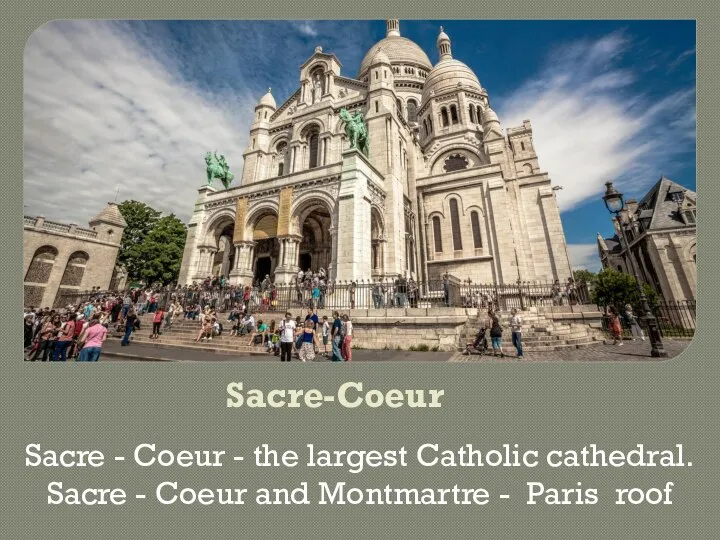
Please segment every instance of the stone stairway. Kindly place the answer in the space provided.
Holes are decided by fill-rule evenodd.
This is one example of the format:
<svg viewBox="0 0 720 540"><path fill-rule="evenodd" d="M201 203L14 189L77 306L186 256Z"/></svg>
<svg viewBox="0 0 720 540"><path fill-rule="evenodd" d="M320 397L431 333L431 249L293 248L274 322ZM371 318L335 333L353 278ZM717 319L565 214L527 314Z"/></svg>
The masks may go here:
<svg viewBox="0 0 720 540"><path fill-rule="evenodd" d="M170 329L161 329L162 334L156 339L151 339L152 329L152 314L141 315L141 329L134 331L131 342L160 347L177 347L185 349L191 349L217 354L251 354L268 355L264 346L248 346L249 336L230 336L232 325L226 321L227 314L222 315L220 320L224 329L222 335L213 337L210 341L194 342L200 330L200 324L198 320L182 319L175 322Z"/></svg>
<svg viewBox="0 0 720 540"><path fill-rule="evenodd" d="M580 322L560 322L538 312L537 308L531 308L518 313L522 320L523 324L522 338L524 351L533 352L544 352L585 347L601 341L603 337L601 333ZM486 313L476 317L470 318L463 328L460 337L459 349L464 351L466 344L473 342L480 327L485 324L487 317ZM511 315L507 313L500 313L500 322L503 327L503 350L507 353L514 353L509 322ZM489 349L491 347L489 331L486 335Z"/></svg>

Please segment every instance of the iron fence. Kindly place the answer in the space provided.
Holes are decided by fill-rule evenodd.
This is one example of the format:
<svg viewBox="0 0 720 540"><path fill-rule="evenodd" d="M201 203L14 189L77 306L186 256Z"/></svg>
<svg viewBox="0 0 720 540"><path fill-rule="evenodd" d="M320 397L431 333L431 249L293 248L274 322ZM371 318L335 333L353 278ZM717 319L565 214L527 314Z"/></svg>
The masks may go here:
<svg viewBox="0 0 720 540"><path fill-rule="evenodd" d="M254 312L275 311L315 307L328 310L451 307L493 309L505 311L515 308L522 310L535 306L569 305L590 303L590 295L583 283L570 288L555 283L477 284L452 278L445 280L440 279L418 282L411 280L388 279L369 281L341 281L315 284L310 281L285 285L258 287L231 286L166 288L152 292L156 306L166 310L172 301L180 303L185 311L208 306L219 311L228 311L234 308L247 308ZM146 311L150 309L150 299L145 299L136 291L76 291L58 296L57 307L75 306L86 301L114 297L123 299L130 294L134 305L138 305Z"/></svg>
<svg viewBox="0 0 720 540"><path fill-rule="evenodd" d="M659 301L653 308L653 313L663 338L692 338L695 332L696 320L696 301L692 300L682 301ZM625 316L621 314L620 319L623 330L623 337L628 338L633 337L632 328ZM634 311L635 317L643 331L644 335L648 335L647 323L643 317L641 311ZM606 315L603 319L603 330L609 334L609 324L610 318ZM600 308L606 314L607 308Z"/></svg>

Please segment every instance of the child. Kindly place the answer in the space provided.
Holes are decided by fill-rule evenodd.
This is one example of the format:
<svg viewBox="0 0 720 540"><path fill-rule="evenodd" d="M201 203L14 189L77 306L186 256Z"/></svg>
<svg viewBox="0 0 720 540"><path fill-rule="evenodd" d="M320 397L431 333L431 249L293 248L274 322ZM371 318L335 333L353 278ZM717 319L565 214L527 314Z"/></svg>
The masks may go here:
<svg viewBox="0 0 720 540"><path fill-rule="evenodd" d="M323 355L327 357L327 349L328 339L330 327L327 316L323 316L322 336L322 340L324 348Z"/></svg>

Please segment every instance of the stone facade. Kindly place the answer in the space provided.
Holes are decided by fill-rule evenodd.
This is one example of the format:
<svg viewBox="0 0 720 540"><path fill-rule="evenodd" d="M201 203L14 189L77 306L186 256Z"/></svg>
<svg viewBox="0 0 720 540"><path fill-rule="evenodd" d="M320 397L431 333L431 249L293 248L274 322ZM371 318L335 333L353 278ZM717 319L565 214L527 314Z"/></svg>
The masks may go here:
<svg viewBox="0 0 720 540"><path fill-rule="evenodd" d="M639 202L632 200L627 201L626 207L618 219L612 219L616 234L610 238L604 238L598 233L598 250L603 268L610 268L633 274L633 262L641 280L649 285L667 301L696 300L697 269L696 262L696 193L681 186L668 178L662 177ZM619 227L623 227L629 246L625 244Z"/></svg>
<svg viewBox="0 0 720 540"><path fill-rule="evenodd" d="M99 288L105 290L112 288L121 288L124 277L122 271L115 265L120 243L126 224L115 203L110 203L101 213L89 222L90 228L81 228L73 224L64 224L45 220L43 216L24 216L24 302L26 307L44 307L55 306L60 294Z"/></svg>
<svg viewBox="0 0 720 540"><path fill-rule="evenodd" d="M572 274L554 189L547 174L540 169L529 121L504 131L478 78L465 64L453 58L449 36L441 31L437 41L439 60L434 66L419 46L400 35L398 20L387 21L387 36L367 52L355 79L342 76L340 59L319 48L300 68L300 88L278 107L270 90L257 103L239 186L224 190L201 187L189 228L179 281L185 284L223 273L233 283L247 283L273 273L277 283L289 282L298 270L325 268L332 279L359 280L406 275L422 282L439 278L445 271L461 280L485 283L565 280ZM369 133L369 155L350 149L339 114L341 109L363 112Z"/></svg>

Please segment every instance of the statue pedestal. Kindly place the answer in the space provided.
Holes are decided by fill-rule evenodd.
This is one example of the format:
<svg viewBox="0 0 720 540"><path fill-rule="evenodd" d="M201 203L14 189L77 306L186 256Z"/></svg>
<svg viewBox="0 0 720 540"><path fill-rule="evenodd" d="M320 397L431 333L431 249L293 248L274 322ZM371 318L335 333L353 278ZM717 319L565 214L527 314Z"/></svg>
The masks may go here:
<svg viewBox="0 0 720 540"><path fill-rule="evenodd" d="M253 275L249 270L243 270L233 269L229 274L228 278L228 282L232 285L238 285L247 286L252 285L252 281Z"/></svg>

